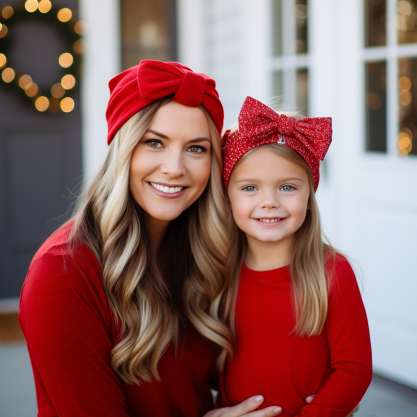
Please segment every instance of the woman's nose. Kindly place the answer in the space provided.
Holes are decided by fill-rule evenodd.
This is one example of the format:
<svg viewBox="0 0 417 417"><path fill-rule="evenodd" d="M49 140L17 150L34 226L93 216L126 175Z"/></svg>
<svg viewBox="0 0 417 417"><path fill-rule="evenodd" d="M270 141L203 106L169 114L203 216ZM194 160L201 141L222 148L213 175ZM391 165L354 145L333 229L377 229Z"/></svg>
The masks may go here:
<svg viewBox="0 0 417 417"><path fill-rule="evenodd" d="M166 154L164 159L161 164L161 171L164 175L175 178L184 175L185 169L182 157L181 152L177 151L171 151Z"/></svg>

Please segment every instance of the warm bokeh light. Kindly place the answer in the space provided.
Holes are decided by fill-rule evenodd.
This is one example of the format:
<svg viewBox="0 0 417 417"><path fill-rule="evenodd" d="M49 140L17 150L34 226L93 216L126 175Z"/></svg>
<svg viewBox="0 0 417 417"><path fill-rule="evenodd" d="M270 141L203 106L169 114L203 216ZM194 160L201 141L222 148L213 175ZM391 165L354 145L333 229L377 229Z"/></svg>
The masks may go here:
<svg viewBox="0 0 417 417"><path fill-rule="evenodd" d="M39 88L37 84L32 82L25 91L25 94L29 97L34 97L38 94L39 90Z"/></svg>
<svg viewBox="0 0 417 417"><path fill-rule="evenodd" d="M74 52L75 52L79 55L83 54L84 52L84 44L83 40L80 39L75 42L74 41L73 48Z"/></svg>
<svg viewBox="0 0 417 417"><path fill-rule="evenodd" d="M1 53L0 54L0 68L4 67L7 63L7 58L5 54Z"/></svg>
<svg viewBox="0 0 417 417"><path fill-rule="evenodd" d="M65 94L65 91L63 87L60 83L55 83L51 88L51 95L56 98L58 99L62 98Z"/></svg>
<svg viewBox="0 0 417 417"><path fill-rule="evenodd" d="M83 22L82 20L78 20L74 25L74 32L79 35L83 34L84 30Z"/></svg>
<svg viewBox="0 0 417 417"><path fill-rule="evenodd" d="M63 98L60 102L60 107L63 112L68 113L73 111L74 110L75 104L74 100L70 97L65 97L67 98Z"/></svg>
<svg viewBox="0 0 417 417"><path fill-rule="evenodd" d="M39 5L37 0L27 0L25 3L25 8L29 13L33 13L34 12L38 9L38 5Z"/></svg>
<svg viewBox="0 0 417 417"><path fill-rule="evenodd" d="M12 17L14 13L14 10L12 6L4 6L1 11L1 16L6 20Z"/></svg>
<svg viewBox="0 0 417 417"><path fill-rule="evenodd" d="M72 18L72 11L68 8L63 8L58 11L57 16L58 20L63 23L69 22Z"/></svg>
<svg viewBox="0 0 417 417"><path fill-rule="evenodd" d="M4 24L0 23L0 39L1 39L7 36L8 32L8 27Z"/></svg>
<svg viewBox="0 0 417 417"><path fill-rule="evenodd" d="M412 136L411 131L408 129L400 132L397 143L398 150L401 155L408 155L412 150Z"/></svg>
<svg viewBox="0 0 417 417"><path fill-rule="evenodd" d="M58 61L60 66L64 68L68 68L69 67L73 64L74 60L74 59L71 53L65 52L60 55Z"/></svg>
<svg viewBox="0 0 417 417"><path fill-rule="evenodd" d="M11 83L15 78L16 74L14 69L10 67L5 67L7 68L3 69L1 76L4 82L7 83Z"/></svg>
<svg viewBox="0 0 417 417"><path fill-rule="evenodd" d="M411 89L412 85L412 83L411 79L407 76L401 76L399 80L400 85L400 89L403 90L407 91Z"/></svg>
<svg viewBox="0 0 417 417"><path fill-rule="evenodd" d="M41 0L39 3L39 11L44 14L49 12L51 10L52 6L52 5L51 1L47 0Z"/></svg>
<svg viewBox="0 0 417 417"><path fill-rule="evenodd" d="M37 98L34 103L35 107L39 112L43 112L47 110L49 107L49 100L48 98L44 96L41 96Z"/></svg>
<svg viewBox="0 0 417 417"><path fill-rule="evenodd" d="M32 83L32 77L26 74L25 74L21 76L20 75L18 82L19 87L24 90L28 89Z"/></svg>
<svg viewBox="0 0 417 417"><path fill-rule="evenodd" d="M61 84L64 89L68 90L73 89L76 83L76 78L71 74L65 74L61 79Z"/></svg>
<svg viewBox="0 0 417 417"><path fill-rule="evenodd" d="M410 105L412 100L412 95L410 91L404 90L406 91L401 91L400 96L400 104L405 107Z"/></svg>

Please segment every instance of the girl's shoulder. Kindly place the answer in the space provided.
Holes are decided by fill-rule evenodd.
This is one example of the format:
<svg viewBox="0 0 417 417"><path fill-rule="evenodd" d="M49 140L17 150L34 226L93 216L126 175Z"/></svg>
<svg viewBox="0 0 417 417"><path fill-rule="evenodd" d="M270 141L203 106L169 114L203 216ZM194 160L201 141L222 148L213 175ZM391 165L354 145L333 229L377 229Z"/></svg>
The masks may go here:
<svg viewBox="0 0 417 417"><path fill-rule="evenodd" d="M330 251L326 257L326 271L329 287L330 295L335 295L343 293L350 289L357 289L358 286L355 274L349 261L346 256L336 251Z"/></svg>

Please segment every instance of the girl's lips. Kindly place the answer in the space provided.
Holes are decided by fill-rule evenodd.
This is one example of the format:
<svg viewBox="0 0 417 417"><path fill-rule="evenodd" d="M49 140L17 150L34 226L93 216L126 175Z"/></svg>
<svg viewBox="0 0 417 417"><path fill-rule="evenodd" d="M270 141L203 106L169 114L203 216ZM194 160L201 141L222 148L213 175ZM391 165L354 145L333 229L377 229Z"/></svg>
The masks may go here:
<svg viewBox="0 0 417 417"><path fill-rule="evenodd" d="M264 217L260 218L253 218L256 222L265 225L274 225L278 224L284 220L285 220L285 218L279 217Z"/></svg>

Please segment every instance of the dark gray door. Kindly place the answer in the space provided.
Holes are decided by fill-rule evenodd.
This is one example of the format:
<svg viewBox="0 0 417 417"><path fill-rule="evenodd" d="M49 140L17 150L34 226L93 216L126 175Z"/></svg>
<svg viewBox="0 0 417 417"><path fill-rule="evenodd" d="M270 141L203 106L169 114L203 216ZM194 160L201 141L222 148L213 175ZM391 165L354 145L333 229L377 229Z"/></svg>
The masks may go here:
<svg viewBox="0 0 417 417"><path fill-rule="evenodd" d="M9 90L0 79L0 277L0 299L17 297L31 257L42 242L56 227L69 217L73 198L81 181L81 135L79 89L73 94L76 104L74 111L70 113L42 113L37 111L30 100L19 95L17 91ZM42 85L51 86L58 81L57 58L66 46L65 40L58 33L55 26L38 22L35 17L10 28L7 36L13 36L13 46L10 50L9 61L18 73L28 73ZM66 0L65 7L70 7L77 14L77 2ZM13 6L23 5L24 1L8 1Z"/></svg>

